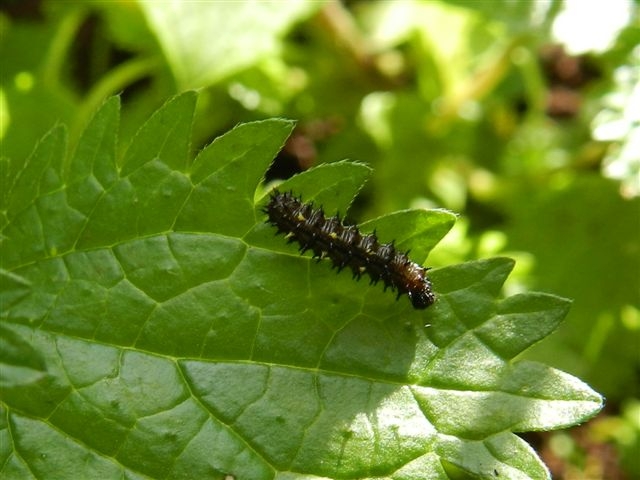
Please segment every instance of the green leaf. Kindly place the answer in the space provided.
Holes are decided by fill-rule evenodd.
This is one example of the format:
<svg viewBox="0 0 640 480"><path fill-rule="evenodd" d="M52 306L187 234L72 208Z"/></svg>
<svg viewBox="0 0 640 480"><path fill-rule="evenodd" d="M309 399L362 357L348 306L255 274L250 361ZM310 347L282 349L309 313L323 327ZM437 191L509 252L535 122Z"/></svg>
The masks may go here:
<svg viewBox="0 0 640 480"><path fill-rule="evenodd" d="M514 357L553 331L568 311L569 301L539 292L498 299L513 262L503 258L476 261L429 271L439 300L426 311L413 310L405 297L397 301L380 287L335 274L328 263L302 256L265 222L262 175L294 126L290 121L277 119L240 125L202 150L190 166L187 156L188 127L196 98L189 92L171 99L142 127L125 154L121 169L115 155L120 101L110 98L92 120L65 169L64 130L58 127L45 137L15 178L7 178L6 225L2 230L2 401L0 405L0 471L5 478L249 478L253 479L370 478L452 478L460 473L483 478L538 479L550 476L534 451L512 432L559 428L585 421L602 407L602 398L578 379L538 363L513 361ZM339 162L310 170L278 186L332 211L344 213L371 170L359 163ZM409 250L421 262L452 225L456 216L443 210L407 210L367 222L361 228Z"/></svg>
<svg viewBox="0 0 640 480"><path fill-rule="evenodd" d="M39 352L35 350L28 340L13 330L6 324L0 324L0 366L0 385L2 388L35 382L43 377L46 369L44 361Z"/></svg>
<svg viewBox="0 0 640 480"><path fill-rule="evenodd" d="M190 173L190 177L193 187L175 222L175 229L186 231L213 231L222 234L243 236L257 221L254 203L255 191L265 171L292 131L293 123L286 120L270 120L238 126L227 135L217 139L200 153L195 160Z"/></svg>
<svg viewBox="0 0 640 480"><path fill-rule="evenodd" d="M6 199L3 206L4 214L7 224L3 226L3 242L5 247L0 258L1 265L6 268L57 253L58 245L69 248L66 228L70 227L77 213L63 207L64 194L60 189L62 183L61 169L66 147L66 128L59 126L51 130L40 142L13 179L6 179Z"/></svg>
<svg viewBox="0 0 640 480"><path fill-rule="evenodd" d="M164 51L180 89L205 87L254 64L266 56L277 52L280 39L293 24L309 16L322 6L323 2L309 2L301 1L248 3L244 2L228 2L168 3L139 0L140 6Z"/></svg>

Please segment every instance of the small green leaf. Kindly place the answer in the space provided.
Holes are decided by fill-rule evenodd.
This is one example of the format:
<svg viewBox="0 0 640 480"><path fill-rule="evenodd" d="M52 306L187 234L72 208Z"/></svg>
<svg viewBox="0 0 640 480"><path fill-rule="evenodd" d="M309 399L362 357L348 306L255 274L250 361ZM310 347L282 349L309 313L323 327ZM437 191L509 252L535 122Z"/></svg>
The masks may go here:
<svg viewBox="0 0 640 480"><path fill-rule="evenodd" d="M241 2L190 2L168 3L139 0L139 3L151 29L155 32L175 77L180 90L205 87L250 66L276 50L280 39L292 25L310 15L322 6L323 2L308 2L302 1L245 3Z"/></svg>

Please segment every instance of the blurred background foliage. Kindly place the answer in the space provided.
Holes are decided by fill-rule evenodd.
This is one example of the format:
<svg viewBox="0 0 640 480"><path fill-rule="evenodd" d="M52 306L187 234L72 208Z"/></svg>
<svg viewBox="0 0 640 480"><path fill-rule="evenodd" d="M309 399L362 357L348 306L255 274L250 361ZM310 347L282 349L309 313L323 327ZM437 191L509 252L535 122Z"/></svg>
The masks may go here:
<svg viewBox="0 0 640 480"><path fill-rule="evenodd" d="M536 289L574 299L573 309L559 332L526 354L581 377L609 399L605 411L590 424L568 431L528 436L558 479L640 478L640 42L638 3L630 0L604 2L572 0L512 1L508 0L286 1L219 1L203 2L3 0L0 9L0 154L20 164L39 138L56 122L69 124L72 144L97 107L110 95L120 94L124 100L119 149L123 150L141 122L173 94L189 89L200 90L193 140L194 153L239 122L278 116L299 120L297 128L268 174L267 180L281 179L316 165L346 158L367 162L375 169L372 178L351 209L350 216L358 221L408 207L443 207L461 214L457 225L427 261L432 267L495 255L512 256L519 261L505 293Z"/></svg>

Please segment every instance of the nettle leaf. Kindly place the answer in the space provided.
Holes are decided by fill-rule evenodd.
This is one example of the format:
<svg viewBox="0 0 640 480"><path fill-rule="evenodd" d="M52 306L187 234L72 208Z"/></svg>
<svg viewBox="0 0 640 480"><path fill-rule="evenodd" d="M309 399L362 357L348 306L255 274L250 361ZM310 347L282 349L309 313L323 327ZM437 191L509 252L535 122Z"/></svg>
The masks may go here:
<svg viewBox="0 0 640 480"><path fill-rule="evenodd" d="M143 126L121 161L115 157L120 100L109 99L88 126L73 156L65 162L66 129L55 127L14 175L3 175L2 279L0 461L2 478L189 478L238 479L385 478L402 479L458 477L529 479L549 478L548 472L531 448L512 432L560 428L586 420L602 407L602 398L579 380L542 364L513 361L518 354L553 331L568 311L568 300L534 292L499 300L502 285L514 265L510 259L494 258L430 271L438 301L426 310L414 310L405 297L396 302L393 295L332 270L329 263L302 256L265 222L266 192L260 187L262 176L291 131L293 122L277 119L240 125L205 148L190 165L188 136L196 95L188 92L171 100ZM368 166L352 162L339 162L310 170L281 184L330 211L344 211L369 175ZM382 240L395 239L400 249L411 248L413 259L421 262L456 219L449 211L402 211L364 224L363 231L376 230Z"/></svg>

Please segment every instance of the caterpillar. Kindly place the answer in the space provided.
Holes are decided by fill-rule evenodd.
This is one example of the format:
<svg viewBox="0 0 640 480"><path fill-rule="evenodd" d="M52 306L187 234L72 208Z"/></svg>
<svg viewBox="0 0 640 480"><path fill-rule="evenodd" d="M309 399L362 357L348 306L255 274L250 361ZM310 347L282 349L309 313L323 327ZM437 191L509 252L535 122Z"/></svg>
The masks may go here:
<svg viewBox="0 0 640 480"><path fill-rule="evenodd" d="M277 189L271 192L269 201L264 210L268 217L267 223L277 227L277 234L284 233L288 239L289 243L298 242L301 255L310 249L313 253L313 257L318 259L329 258L332 262L332 267L340 271L347 267L351 269L354 278L359 279L366 273L370 278L370 284L384 283L384 290L397 291L397 299L406 293L415 309L425 309L434 303L436 299L431 283L426 274L428 269L410 260L407 253L398 252L393 243L380 243L375 233L362 234L357 226L344 224L338 215L331 217L326 217L322 208L314 208L313 203L305 203L291 192L280 193Z"/></svg>

